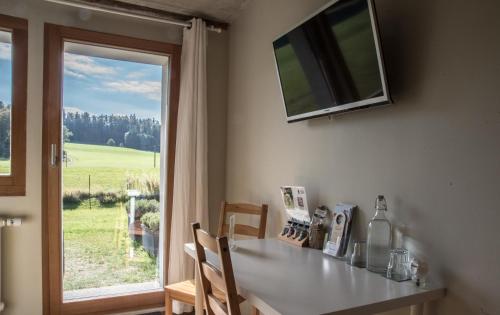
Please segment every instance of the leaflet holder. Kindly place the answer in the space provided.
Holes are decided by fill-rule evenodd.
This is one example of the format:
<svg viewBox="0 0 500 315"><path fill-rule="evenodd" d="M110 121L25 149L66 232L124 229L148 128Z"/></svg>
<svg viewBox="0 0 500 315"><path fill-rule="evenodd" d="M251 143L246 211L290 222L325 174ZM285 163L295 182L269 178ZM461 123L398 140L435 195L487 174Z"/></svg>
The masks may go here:
<svg viewBox="0 0 500 315"><path fill-rule="evenodd" d="M307 247L309 240L310 217L309 213L305 188L297 186L281 186L281 193L288 218L289 218L281 233L278 235L278 239L282 240L290 244L300 247Z"/></svg>

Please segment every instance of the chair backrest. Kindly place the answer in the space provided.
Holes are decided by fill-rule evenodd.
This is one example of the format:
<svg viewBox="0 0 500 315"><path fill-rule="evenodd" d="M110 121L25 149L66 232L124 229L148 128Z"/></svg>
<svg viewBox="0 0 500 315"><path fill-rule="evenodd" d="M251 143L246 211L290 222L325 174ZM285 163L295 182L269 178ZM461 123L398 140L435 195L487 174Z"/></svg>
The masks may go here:
<svg viewBox="0 0 500 315"><path fill-rule="evenodd" d="M259 216L259 224L258 228L249 225L239 224L235 224L235 229L234 233L240 235L251 236L256 237L259 239L263 239L265 236L267 217L268 207L265 203L260 206L250 204L240 203L228 203L223 201L221 206L218 233L219 237L220 236L226 235L229 230L229 225L225 222L227 214L231 213L238 214L242 214L255 215Z"/></svg>
<svg viewBox="0 0 500 315"><path fill-rule="evenodd" d="M222 237L214 238L205 231L201 229L199 223L192 223L193 236L196 249L197 258L196 262L201 280L204 301L208 315L241 315L239 305L239 300L234 277L227 237ZM205 248L217 254L219 258L220 269L206 260ZM217 289L225 293L225 303L217 298L213 292Z"/></svg>

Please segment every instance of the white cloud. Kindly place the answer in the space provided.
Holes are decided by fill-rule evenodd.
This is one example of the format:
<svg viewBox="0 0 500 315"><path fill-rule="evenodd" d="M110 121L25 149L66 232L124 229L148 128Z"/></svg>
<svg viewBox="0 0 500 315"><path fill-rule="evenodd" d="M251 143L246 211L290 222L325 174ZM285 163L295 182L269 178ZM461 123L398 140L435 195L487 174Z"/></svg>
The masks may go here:
<svg viewBox="0 0 500 315"><path fill-rule="evenodd" d="M11 45L6 43L0 43L0 59L9 60L11 60Z"/></svg>
<svg viewBox="0 0 500 315"><path fill-rule="evenodd" d="M106 75L115 74L116 72L114 68L97 64L93 58L87 56L64 53L64 64L65 72L70 75L81 77L89 75L93 76L102 75Z"/></svg>
<svg viewBox="0 0 500 315"><path fill-rule="evenodd" d="M65 106L64 107L64 111L67 113L83 113L84 111L77 107Z"/></svg>
<svg viewBox="0 0 500 315"><path fill-rule="evenodd" d="M68 69L66 67L64 70L64 74L67 75L78 78L83 78L86 76L82 74Z"/></svg>
<svg viewBox="0 0 500 315"><path fill-rule="evenodd" d="M123 80L119 81L112 81L104 83L104 88L112 91L132 93L141 94L152 100L161 100L161 82L157 81L142 81L132 80L128 81Z"/></svg>
<svg viewBox="0 0 500 315"><path fill-rule="evenodd" d="M126 77L129 79L139 79L145 76L146 74L145 72L141 71L135 71L127 73Z"/></svg>

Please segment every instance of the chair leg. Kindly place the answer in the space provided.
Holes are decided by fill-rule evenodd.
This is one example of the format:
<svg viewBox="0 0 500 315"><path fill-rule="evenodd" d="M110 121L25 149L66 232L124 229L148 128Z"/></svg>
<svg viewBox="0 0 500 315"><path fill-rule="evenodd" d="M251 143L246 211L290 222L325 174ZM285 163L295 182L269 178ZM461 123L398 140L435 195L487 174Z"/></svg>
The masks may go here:
<svg viewBox="0 0 500 315"><path fill-rule="evenodd" d="M172 306L172 300L169 293L167 291L165 294L165 315L173 315Z"/></svg>
<svg viewBox="0 0 500 315"><path fill-rule="evenodd" d="M259 310L256 308L252 306L251 309L251 314L254 315L259 315L261 314Z"/></svg>
<svg viewBox="0 0 500 315"><path fill-rule="evenodd" d="M424 313L424 304L418 304L416 305L412 305L410 309L411 315L423 315Z"/></svg>

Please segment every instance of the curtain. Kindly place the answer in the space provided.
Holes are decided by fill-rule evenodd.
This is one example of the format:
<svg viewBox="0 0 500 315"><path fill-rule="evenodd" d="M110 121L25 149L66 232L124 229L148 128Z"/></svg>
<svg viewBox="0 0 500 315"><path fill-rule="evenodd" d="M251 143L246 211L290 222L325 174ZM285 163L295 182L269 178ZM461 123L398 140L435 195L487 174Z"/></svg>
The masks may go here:
<svg viewBox="0 0 500 315"><path fill-rule="evenodd" d="M184 253L184 244L192 241L191 223L199 221L203 229L207 229L208 225L207 151L207 122L206 77L206 42L207 32L205 22L200 19L193 19L191 29L184 28L181 61L181 68L179 106L178 113L173 198L170 244L170 256L168 270L168 279L170 284L194 278L194 261ZM191 307L183 304L174 302L173 311L178 314L191 311Z"/></svg>

